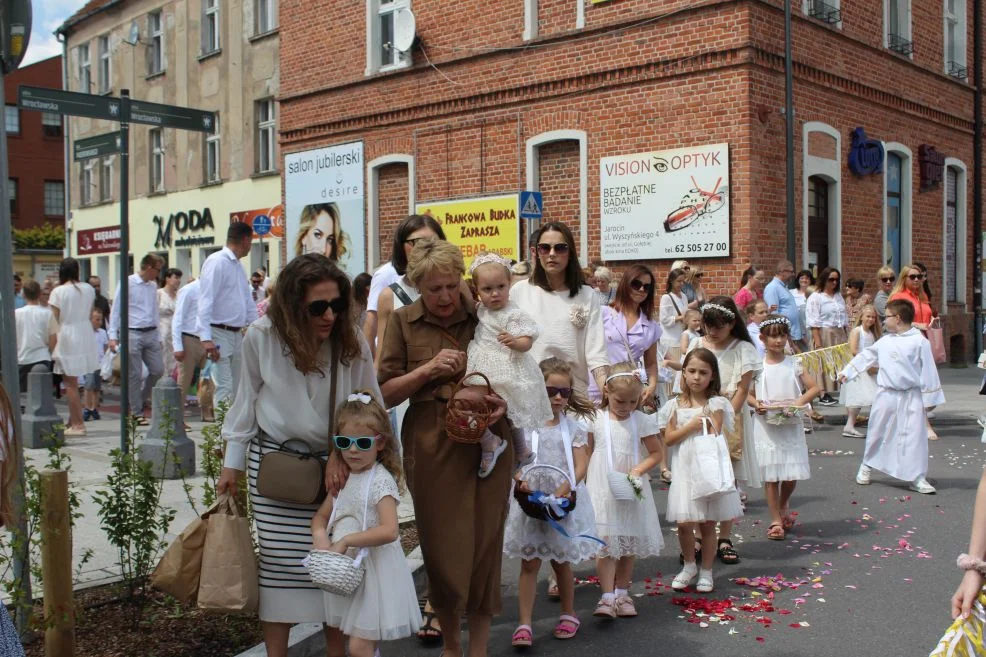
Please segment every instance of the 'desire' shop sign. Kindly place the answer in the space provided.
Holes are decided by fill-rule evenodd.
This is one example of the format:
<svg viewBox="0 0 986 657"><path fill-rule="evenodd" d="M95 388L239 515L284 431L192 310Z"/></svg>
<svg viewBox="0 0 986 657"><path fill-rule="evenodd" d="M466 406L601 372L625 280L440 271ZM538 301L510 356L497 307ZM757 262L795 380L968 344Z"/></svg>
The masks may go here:
<svg viewBox="0 0 986 657"><path fill-rule="evenodd" d="M604 158L600 159L602 260L632 260L725 257L730 254L729 209L729 178L728 143Z"/></svg>

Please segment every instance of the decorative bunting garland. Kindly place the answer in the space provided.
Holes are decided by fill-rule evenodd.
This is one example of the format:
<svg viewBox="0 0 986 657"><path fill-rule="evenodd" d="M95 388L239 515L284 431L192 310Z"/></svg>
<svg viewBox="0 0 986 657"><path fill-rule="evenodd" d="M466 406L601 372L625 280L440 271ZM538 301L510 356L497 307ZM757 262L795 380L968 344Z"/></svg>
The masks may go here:
<svg viewBox="0 0 986 657"><path fill-rule="evenodd" d="M840 371L852 360L853 356L848 342L838 345L795 354L794 358L798 360L805 372L809 374L818 380L823 374L832 379L836 379Z"/></svg>

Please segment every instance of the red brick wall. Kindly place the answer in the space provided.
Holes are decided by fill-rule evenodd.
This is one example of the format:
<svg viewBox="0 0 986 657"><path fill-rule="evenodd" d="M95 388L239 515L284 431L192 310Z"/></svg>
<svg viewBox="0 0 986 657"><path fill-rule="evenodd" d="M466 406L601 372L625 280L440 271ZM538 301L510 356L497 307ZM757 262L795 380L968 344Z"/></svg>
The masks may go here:
<svg viewBox="0 0 986 657"><path fill-rule="evenodd" d="M539 167L538 174L544 203L543 214L544 221L558 221L564 223L572 229L577 245L580 239L579 221L580 211L579 193L580 189L579 179L580 175L579 164L580 149L578 141L568 140L543 145L539 149ZM594 235L598 242L599 231L597 226L590 229L590 238ZM584 267L589 261L588 254L580 254L580 259Z"/></svg>
<svg viewBox="0 0 986 657"><path fill-rule="evenodd" d="M393 236L397 225L407 216L409 188L408 181L408 165L399 163L384 165L378 169L378 189L379 227L378 236L380 243L380 263L387 262L391 257Z"/></svg>
<svg viewBox="0 0 986 657"><path fill-rule="evenodd" d="M62 137L45 137L42 130L42 112L24 110L20 112L20 134L7 134L9 170L9 177L17 180L17 204L12 219L13 228L23 229L48 223L61 226L64 222L64 213L62 209L56 216L44 216L44 181L64 181L64 143ZM19 69L4 77L5 100L8 105L16 105L18 85L26 85L62 89L61 57L57 56Z"/></svg>

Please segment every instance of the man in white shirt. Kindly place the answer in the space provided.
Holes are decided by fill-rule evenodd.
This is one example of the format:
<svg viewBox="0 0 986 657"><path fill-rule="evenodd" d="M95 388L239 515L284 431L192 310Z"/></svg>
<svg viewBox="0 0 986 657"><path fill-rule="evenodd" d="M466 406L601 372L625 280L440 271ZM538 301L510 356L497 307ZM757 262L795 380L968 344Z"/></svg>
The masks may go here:
<svg viewBox="0 0 986 657"><path fill-rule="evenodd" d="M196 368L200 370L206 366L206 355L196 331L200 280L194 280L179 290L176 301L176 307L172 322L172 333L171 338L175 357L179 364L179 386L184 397L190 387ZM213 410L210 403L208 408L202 405L202 398L199 396L199 404L203 422L214 422Z"/></svg>
<svg viewBox="0 0 986 657"><path fill-rule="evenodd" d="M253 233L251 226L240 222L232 222L228 229L226 246L220 251L209 256L203 265L199 278L199 296L195 334L201 339L201 345L208 358L216 362L214 379L216 387L215 404L227 399L231 402L239 379L240 367L240 354L244 328L257 319L257 308L252 299L250 283L239 261L250 253Z"/></svg>
<svg viewBox="0 0 986 657"><path fill-rule="evenodd" d="M58 325L50 309L40 305L41 285L33 280L24 284L22 289L25 305L15 310L16 337L18 350L17 358L19 373L20 388L22 392L27 390L27 376L35 365L42 363L50 372L53 364L51 355L57 339Z"/></svg>
<svg viewBox="0 0 986 657"><path fill-rule="evenodd" d="M164 264L163 258L150 252L140 261L140 272L128 276L128 315L129 397L128 402L130 413L138 417L138 424L143 425L148 422L144 417L144 400L148 398L153 387L164 371L163 351L158 329L159 317L157 290L157 279ZM109 330L109 349L116 351L120 336L120 287L118 285L112 306ZM147 367L148 375L141 386L143 365Z"/></svg>

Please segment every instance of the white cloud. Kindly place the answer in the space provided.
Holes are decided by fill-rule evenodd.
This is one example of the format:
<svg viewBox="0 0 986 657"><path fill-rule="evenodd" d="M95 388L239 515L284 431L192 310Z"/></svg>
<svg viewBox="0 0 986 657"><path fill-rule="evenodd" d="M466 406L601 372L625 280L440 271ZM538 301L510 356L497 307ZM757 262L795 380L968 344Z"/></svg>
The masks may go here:
<svg viewBox="0 0 986 657"><path fill-rule="evenodd" d="M84 4L85 0L45 0L34 4L33 29L23 65L34 63L53 56L62 54L62 44L58 42L53 32L58 27L70 16Z"/></svg>

